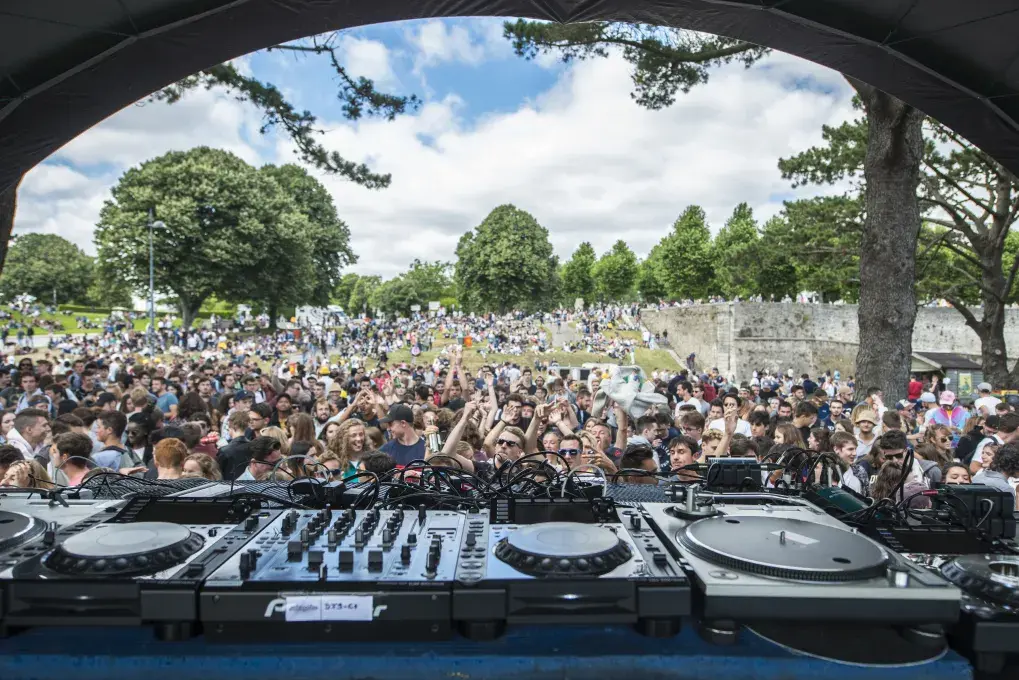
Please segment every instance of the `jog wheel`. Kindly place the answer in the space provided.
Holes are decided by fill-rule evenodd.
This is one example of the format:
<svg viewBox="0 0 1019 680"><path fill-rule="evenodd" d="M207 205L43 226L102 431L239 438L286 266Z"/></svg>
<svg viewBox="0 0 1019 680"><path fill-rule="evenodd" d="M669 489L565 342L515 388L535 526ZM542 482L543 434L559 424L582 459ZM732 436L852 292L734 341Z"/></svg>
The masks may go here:
<svg viewBox="0 0 1019 680"><path fill-rule="evenodd" d="M180 564L203 547L205 539L182 525L158 522L141 522L128 524L101 524L68 538L44 559L45 567L62 574L77 576L132 576L156 573Z"/></svg>
<svg viewBox="0 0 1019 680"><path fill-rule="evenodd" d="M592 576L608 573L632 558L632 552L628 544L620 539L612 530L601 526L567 522L548 522L521 527L500 541L494 551L495 556L507 564L524 573L535 576Z"/></svg>

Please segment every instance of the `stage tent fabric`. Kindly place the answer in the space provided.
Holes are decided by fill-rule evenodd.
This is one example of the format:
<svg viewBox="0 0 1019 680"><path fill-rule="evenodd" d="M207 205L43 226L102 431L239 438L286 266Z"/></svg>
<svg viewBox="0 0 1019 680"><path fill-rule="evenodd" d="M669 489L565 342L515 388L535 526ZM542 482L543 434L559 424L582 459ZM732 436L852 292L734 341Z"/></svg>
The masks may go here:
<svg viewBox="0 0 1019 680"><path fill-rule="evenodd" d="M736 38L791 53L855 77L904 100L959 132L1018 175L1019 171L1019 0L558 0L3 0L0 4L0 193L14 185L23 174L80 133L122 108L187 75L260 48L332 30L396 20L461 16L523 17L562 22L605 20L636 21L687 28Z"/></svg>

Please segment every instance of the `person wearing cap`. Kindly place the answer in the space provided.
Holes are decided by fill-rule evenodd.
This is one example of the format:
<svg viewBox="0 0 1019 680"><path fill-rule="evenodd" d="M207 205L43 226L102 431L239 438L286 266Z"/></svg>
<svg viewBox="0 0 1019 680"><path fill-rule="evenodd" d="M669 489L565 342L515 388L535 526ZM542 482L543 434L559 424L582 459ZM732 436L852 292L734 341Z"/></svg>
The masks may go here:
<svg viewBox="0 0 1019 680"><path fill-rule="evenodd" d="M979 396L974 403L975 411L986 416L993 414L997 405L1002 402L1000 399L992 395L992 385L987 382L982 382L978 384L977 389Z"/></svg>
<svg viewBox="0 0 1019 680"><path fill-rule="evenodd" d="M856 413L854 420L855 430L855 435L857 439L857 451L856 456L858 461L866 457L870 452L877 439L876 428L878 423L876 414L868 408L864 408Z"/></svg>
<svg viewBox="0 0 1019 680"><path fill-rule="evenodd" d="M940 425L944 425L950 428L956 436L960 435L969 415L968 411L961 406L956 404L956 395L951 390L945 390L940 394L939 403L940 408L934 410L930 417L929 422Z"/></svg>
<svg viewBox="0 0 1019 680"><path fill-rule="evenodd" d="M414 413L411 407L401 403L396 403L390 407L386 416L380 419L380 423L387 426L389 439L379 450L391 456L398 466L405 466L413 460L425 460L425 441L418 434L413 425L414 419Z"/></svg>

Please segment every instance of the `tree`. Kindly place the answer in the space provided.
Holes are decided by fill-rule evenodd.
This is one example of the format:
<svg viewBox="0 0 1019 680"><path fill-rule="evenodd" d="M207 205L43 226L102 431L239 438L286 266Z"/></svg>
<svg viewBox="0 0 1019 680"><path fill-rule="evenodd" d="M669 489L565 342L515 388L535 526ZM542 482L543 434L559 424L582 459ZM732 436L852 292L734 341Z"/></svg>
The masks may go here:
<svg viewBox="0 0 1019 680"><path fill-rule="evenodd" d="M332 294L331 302L344 308L345 313L352 311L347 309L353 289L359 278L358 274L354 273L349 273L344 275L338 283Z"/></svg>
<svg viewBox="0 0 1019 680"><path fill-rule="evenodd" d="M133 298L130 287L99 263L95 262L92 268L92 275L86 296L88 305L100 308L133 308Z"/></svg>
<svg viewBox="0 0 1019 680"><path fill-rule="evenodd" d="M241 73L233 64L225 63L203 70L153 94L149 100L176 103L188 92L195 89L222 87L242 101L248 102L263 112L262 134L276 128L282 129L294 143L300 160L325 172L337 175L370 189L389 187L392 175L373 172L367 165L346 160L340 153L326 149L319 143L318 137L322 132L317 126L317 117L307 110L298 110L274 85ZM326 59L336 76L338 85L337 96L341 103L344 116L354 122L367 115L392 120L397 116L418 108L420 101L415 95L401 96L377 91L372 80L353 74L342 64L337 52L342 32L333 32L297 41L268 47L266 51L280 51L296 55L317 56ZM0 191L0 269L4 265L15 216L19 182Z"/></svg>
<svg viewBox="0 0 1019 680"><path fill-rule="evenodd" d="M535 310L549 308L558 296L558 262L548 237L548 232L530 214L511 205L503 205L494 209L474 231L465 233L458 242L455 276L461 306L476 312L496 311L504 313L513 308Z"/></svg>
<svg viewBox="0 0 1019 680"><path fill-rule="evenodd" d="M933 119L926 119L923 124L922 184L916 189L926 225L920 230L916 248L917 296L920 300L947 299L980 338L983 374L997 386L1007 387L1019 384L1019 365L1010 367L1004 340L1004 306L1016 301L1013 291L1019 262L1010 248L1011 226L1019 216L1019 186L1015 177L994 160ZM868 115L822 131L825 144L781 162L782 171L797 182L828 183L859 175L866 161L869 120ZM844 220L838 228L844 236L853 232L852 220ZM859 197L848 197L843 201L863 203ZM837 280L841 274L832 271L832 278Z"/></svg>
<svg viewBox="0 0 1019 680"><path fill-rule="evenodd" d="M380 286L382 282L379 276L360 276L354 285L348 302L345 308L348 315L353 316L357 316L366 313L370 315L375 311L368 308L369 302L376 288Z"/></svg>
<svg viewBox="0 0 1019 680"><path fill-rule="evenodd" d="M830 302L838 300L857 302L859 298L860 243L864 226L863 202L860 196L827 196L785 202L783 228L772 235L779 244L794 254L800 289L820 294L823 301Z"/></svg>
<svg viewBox="0 0 1019 680"><path fill-rule="evenodd" d="M759 265L757 287L758 293L765 299L781 300L787 297L792 298L801 290L797 270L797 260L794 256L795 250L786 246L781 239L787 228L785 221L781 216L775 216L766 223L762 231L758 249Z"/></svg>
<svg viewBox="0 0 1019 680"><path fill-rule="evenodd" d="M0 280L0 296L8 300L20 294L32 295L44 303L55 302L59 304L74 302L86 302L93 269L92 258L71 242L56 234L28 233L15 238L9 252L8 261Z"/></svg>
<svg viewBox="0 0 1019 680"><path fill-rule="evenodd" d="M371 307L382 311L387 314L405 317L410 314L410 306L420 304L419 293L409 279L404 275L384 282L372 291L370 302Z"/></svg>
<svg viewBox="0 0 1019 680"><path fill-rule="evenodd" d="M614 302L627 300L631 297L636 279L638 262L636 257L624 240L617 240L610 251L601 257L594 266L592 271L597 291L600 299Z"/></svg>
<svg viewBox="0 0 1019 680"><path fill-rule="evenodd" d="M661 250L656 245L646 259L642 261L638 267L636 286L642 300L649 303L657 302L668 297L668 292L661 274Z"/></svg>
<svg viewBox="0 0 1019 680"><path fill-rule="evenodd" d="M585 241L578 246L569 260L563 264L560 273L563 295L567 304L571 306L577 298L581 298L587 303L591 302L594 296L595 284L592 272L596 259L596 254L590 243Z"/></svg>
<svg viewBox="0 0 1019 680"><path fill-rule="evenodd" d="M857 363L857 382L881 387L890 401L905 395L911 358L911 343L915 312L913 293L916 237L920 229L920 211L914 190L919 182L922 114L906 104L858 80L847 78L868 114L869 123L863 173L867 183L861 249L859 325L861 337ZM694 85L708 81L709 68L736 60L750 67L770 51L766 48L742 41L676 29L617 22L591 22L579 24L559 24L520 20L503 26L518 55L529 59L545 53L557 54L565 62L582 59L607 57L611 48L619 48L632 67L633 99L645 108L660 109L672 104L678 91L686 92Z"/></svg>
<svg viewBox="0 0 1019 680"><path fill-rule="evenodd" d="M672 232L657 245L661 264L660 275L669 297L676 299L703 299L707 297L712 284L711 247L711 234L706 222L706 215L700 206L692 205L687 207L674 224Z"/></svg>
<svg viewBox="0 0 1019 680"><path fill-rule="evenodd" d="M103 205L95 234L99 263L138 293L147 289L149 268L148 225L151 213L168 227L153 231L157 291L178 298L183 325L188 328L204 301L212 294L230 299L259 297L263 289L281 282L276 268L290 266L276 259L281 247L285 257L295 255L289 240L292 230L306 227L308 221L278 183L229 152L202 147L183 152L171 152L128 170L112 190L112 198ZM309 271L289 271L289 277L311 276Z"/></svg>
<svg viewBox="0 0 1019 680"><path fill-rule="evenodd" d="M321 306L329 304L332 293L340 281L342 268L357 262L357 257L351 249L349 228L338 216L331 195L323 185L299 166L288 164L280 167L268 165L260 169L278 183L294 202L306 219L304 236L311 248L311 267L305 270L312 277L310 294L297 297L294 304L310 304Z"/></svg>
<svg viewBox="0 0 1019 680"><path fill-rule="evenodd" d="M420 304L423 308L427 307L428 302L437 301L452 293L452 282L450 276L451 265L449 263L437 261L433 263L425 262L415 259L411 264L407 272L402 275L414 292L414 301L410 304Z"/></svg>
<svg viewBox="0 0 1019 680"><path fill-rule="evenodd" d="M715 266L715 287L728 299L740 298L745 299L757 294L760 275L759 248L759 231L751 209L747 203L740 203L712 242L712 253L711 260Z"/></svg>

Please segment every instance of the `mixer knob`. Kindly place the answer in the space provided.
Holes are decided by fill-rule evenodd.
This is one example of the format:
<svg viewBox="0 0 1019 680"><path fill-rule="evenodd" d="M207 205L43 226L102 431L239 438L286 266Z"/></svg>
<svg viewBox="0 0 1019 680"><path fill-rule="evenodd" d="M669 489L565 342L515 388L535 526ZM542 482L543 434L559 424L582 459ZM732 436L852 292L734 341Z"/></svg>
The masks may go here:
<svg viewBox="0 0 1019 680"><path fill-rule="evenodd" d="M476 545L477 539L476 535L473 533L468 533L466 537L466 547L472 547Z"/></svg>
<svg viewBox="0 0 1019 680"><path fill-rule="evenodd" d="M258 517L253 515L248 517L245 521L244 528L245 532L252 532L258 527L259 521Z"/></svg>
<svg viewBox="0 0 1019 680"><path fill-rule="evenodd" d="M417 535L413 533L410 533L407 538L407 540L408 544L412 545L416 545L417 541Z"/></svg>
<svg viewBox="0 0 1019 680"><path fill-rule="evenodd" d="M358 528L355 532L355 537L354 541L355 543L355 547L360 548L364 547L365 543L365 534L364 529Z"/></svg>
<svg viewBox="0 0 1019 680"><path fill-rule="evenodd" d="M353 570L354 562L354 551L350 550L340 550L338 557L338 567L341 572L345 571L349 572Z"/></svg>
<svg viewBox="0 0 1019 680"><path fill-rule="evenodd" d="M304 543L308 543L310 539L310 529L306 527L301 530L300 535L300 540Z"/></svg>
<svg viewBox="0 0 1019 680"><path fill-rule="evenodd" d="M382 571L383 565L383 551L379 550L370 550L368 553L368 570L371 572L378 572Z"/></svg>
<svg viewBox="0 0 1019 680"><path fill-rule="evenodd" d="M401 560L402 564L407 565L411 562L411 545L403 545L401 549Z"/></svg>
<svg viewBox="0 0 1019 680"><path fill-rule="evenodd" d="M393 543L393 532L389 529L385 529L382 534L382 545L385 547L391 547Z"/></svg>
<svg viewBox="0 0 1019 680"><path fill-rule="evenodd" d="M640 530L642 523L640 515L633 514L630 523L632 528L636 530Z"/></svg>
<svg viewBox="0 0 1019 680"><path fill-rule="evenodd" d="M439 563L440 555L439 551L429 551L429 552L426 558L426 573L431 574L435 574Z"/></svg>
<svg viewBox="0 0 1019 680"><path fill-rule="evenodd" d="M308 552L308 570L311 571L317 572L324 562L324 553L319 550L313 550Z"/></svg>
<svg viewBox="0 0 1019 680"><path fill-rule="evenodd" d="M420 523L424 523L426 519L427 515L427 510L425 505L422 504L418 506L418 519Z"/></svg>

